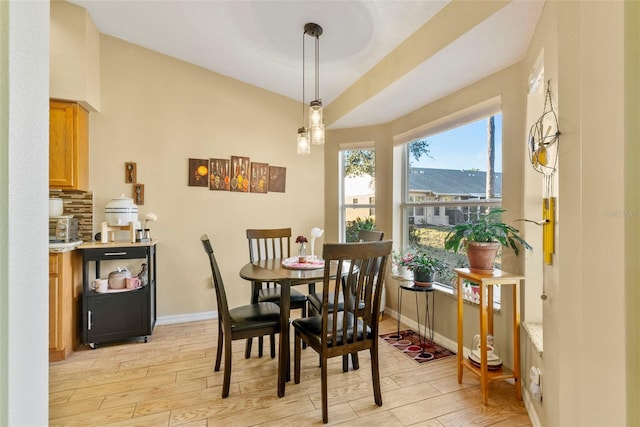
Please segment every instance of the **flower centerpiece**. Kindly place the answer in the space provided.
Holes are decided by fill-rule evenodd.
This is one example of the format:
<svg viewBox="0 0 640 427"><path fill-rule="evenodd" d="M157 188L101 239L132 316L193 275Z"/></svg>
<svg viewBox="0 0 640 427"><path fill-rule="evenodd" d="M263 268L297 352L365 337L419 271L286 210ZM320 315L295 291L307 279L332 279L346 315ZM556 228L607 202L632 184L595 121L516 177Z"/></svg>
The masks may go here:
<svg viewBox="0 0 640 427"><path fill-rule="evenodd" d="M308 241L306 237L301 235L300 235L296 238L295 242L299 244L298 258L298 262L301 263L305 263L307 258L306 251L306 244Z"/></svg>

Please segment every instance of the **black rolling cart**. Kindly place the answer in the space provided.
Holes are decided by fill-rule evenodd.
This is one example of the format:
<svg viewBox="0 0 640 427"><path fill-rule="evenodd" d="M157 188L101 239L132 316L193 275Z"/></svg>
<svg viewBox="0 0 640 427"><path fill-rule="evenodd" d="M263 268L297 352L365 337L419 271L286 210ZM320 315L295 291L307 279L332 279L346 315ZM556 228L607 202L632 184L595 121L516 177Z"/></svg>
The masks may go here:
<svg viewBox="0 0 640 427"><path fill-rule="evenodd" d="M152 333L156 320L156 251L157 239L149 242L136 243L122 242L113 242L109 243L91 242L85 243L78 247L82 254L83 276L82 317L82 333L83 343L95 348L100 343L130 339L142 337L146 343ZM122 289L110 289L105 292L98 292L90 287L93 280L101 277L100 265L101 261L122 260L132 259L144 259L147 266L147 281L146 285L134 290ZM90 278L90 263L95 263L94 276Z"/></svg>

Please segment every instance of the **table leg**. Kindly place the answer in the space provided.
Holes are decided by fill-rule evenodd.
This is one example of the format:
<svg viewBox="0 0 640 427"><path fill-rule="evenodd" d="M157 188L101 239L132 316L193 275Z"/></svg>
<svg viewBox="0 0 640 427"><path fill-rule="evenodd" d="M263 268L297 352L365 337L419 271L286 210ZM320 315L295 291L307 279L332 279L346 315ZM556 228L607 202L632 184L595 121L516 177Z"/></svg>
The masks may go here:
<svg viewBox="0 0 640 427"><path fill-rule="evenodd" d="M489 303L487 300L487 286L482 283L480 283L480 342L481 361L480 374L481 391L484 404L488 405L488 366L487 349L488 319L487 306ZM492 306L490 311L492 313Z"/></svg>
<svg viewBox="0 0 640 427"><path fill-rule="evenodd" d="M516 281L513 288L513 315L514 323L513 321L514 335L513 351L514 359L514 374L516 393L516 397L518 400L522 400L522 396L521 387L522 387L520 375L520 281Z"/></svg>
<svg viewBox="0 0 640 427"><path fill-rule="evenodd" d="M425 295L426 300L425 323L426 327L425 330L425 334L427 329L429 330L429 338L433 343L434 339L434 315L435 311L434 302L435 292L426 292ZM429 306L429 296L431 293L432 306L430 310Z"/></svg>
<svg viewBox="0 0 640 427"><path fill-rule="evenodd" d="M402 338L400 334L400 319L401 315L402 299L401 285L398 283L397 297L398 303L397 325L397 332L395 336L393 335L389 337L395 339L399 340Z"/></svg>
<svg viewBox="0 0 640 427"><path fill-rule="evenodd" d="M283 397L285 393L285 386L286 382L290 377L290 355L289 332L290 302L290 282L283 282L281 285L281 292L280 309L281 313L280 320L280 337L278 373L278 397Z"/></svg>

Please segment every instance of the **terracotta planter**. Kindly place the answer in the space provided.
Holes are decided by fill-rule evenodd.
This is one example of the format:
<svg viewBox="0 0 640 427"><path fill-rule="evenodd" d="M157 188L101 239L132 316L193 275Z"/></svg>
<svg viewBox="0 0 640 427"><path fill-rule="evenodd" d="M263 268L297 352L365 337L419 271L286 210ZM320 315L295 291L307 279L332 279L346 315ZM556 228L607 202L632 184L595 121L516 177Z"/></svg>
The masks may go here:
<svg viewBox="0 0 640 427"><path fill-rule="evenodd" d="M494 264L497 253L500 248L501 244L497 242L467 242L467 254L470 270L475 273L486 274L491 274L494 269Z"/></svg>

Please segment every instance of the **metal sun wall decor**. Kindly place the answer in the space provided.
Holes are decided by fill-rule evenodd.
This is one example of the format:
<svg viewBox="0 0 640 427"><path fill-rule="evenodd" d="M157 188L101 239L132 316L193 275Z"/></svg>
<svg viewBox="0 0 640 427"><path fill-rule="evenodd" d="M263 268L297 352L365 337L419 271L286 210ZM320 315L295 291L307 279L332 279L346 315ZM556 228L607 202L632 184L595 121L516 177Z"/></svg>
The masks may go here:
<svg viewBox="0 0 640 427"><path fill-rule="evenodd" d="M547 81L545 100L543 111L538 120L531 126L527 143L529 152L529 157L534 170L543 175L543 219L541 223L543 227L543 242L544 262L548 265L552 264L552 255L555 251L555 215L556 197L554 196L553 177L557 169L558 151L560 132L558 126L558 118L553 106L550 81Z"/></svg>
<svg viewBox="0 0 640 427"><path fill-rule="evenodd" d="M286 167L271 166L267 163L251 162L249 157L231 156L230 159L211 158L207 159L188 158L188 186L207 187L211 190L251 193L285 192L286 172Z"/></svg>

